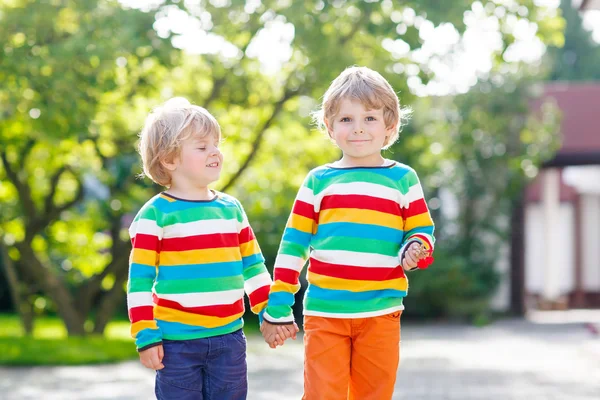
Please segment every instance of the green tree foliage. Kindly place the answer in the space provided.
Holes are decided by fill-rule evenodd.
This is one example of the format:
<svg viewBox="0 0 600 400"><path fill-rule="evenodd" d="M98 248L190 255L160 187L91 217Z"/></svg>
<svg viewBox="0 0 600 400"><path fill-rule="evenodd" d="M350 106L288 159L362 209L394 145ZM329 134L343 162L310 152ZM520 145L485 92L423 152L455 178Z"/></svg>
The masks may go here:
<svg viewBox="0 0 600 400"><path fill-rule="evenodd" d="M584 28L581 13L572 6L572 2L568 0L561 0L561 10L566 22L564 37L564 46L558 47L550 47L547 55L549 60L550 66L549 80L558 81L579 81L600 80L600 48L600 44L593 41L592 37L592 33Z"/></svg>
<svg viewBox="0 0 600 400"><path fill-rule="evenodd" d="M424 44L418 26L452 23L461 35L465 28L464 15L471 8L480 8L497 20L502 43L495 53L494 70L503 71L502 54L514 40L507 26L519 19L537 25L537 36L545 43L561 42L561 19L529 0L505 7L502 2L372 1L346 0L318 1L165 1L145 12L125 7L116 1L14 0L0 2L0 145L0 233L28 291L22 297L43 293L44 298L36 303L59 313L71 335L102 330L123 298L123 285L127 278L128 219L158 188L135 176L141 171L135 150L136 136L150 108L177 94L209 109L219 119L226 139L223 146L226 157L224 176L216 187L235 194L244 203L269 263L273 260L294 195L307 170L335 158L339 154L323 135L310 127L309 115L333 78L348 65L366 65L381 72L399 92L404 105L416 101L408 87L406 66L410 65L411 78L427 84L433 75L426 60L416 61L414 56ZM389 155L417 168L424 179L438 170L437 155L429 153L431 124L420 125L416 122ZM261 37L271 34L273 25L287 32L290 54L278 54L282 65L268 72L253 47ZM473 124L493 119L495 103L483 100ZM186 52L180 49L186 27L197 27L196 40ZM438 121L440 133L459 126L456 118ZM449 107L461 115L470 108L450 103ZM203 46L211 39L220 45L214 48ZM394 50L397 44L408 47L404 53ZM495 135L503 135L499 129L487 129ZM431 111L424 107L421 115L429 115ZM457 171L456 182L465 182ZM454 149L450 158L461 155ZM84 323L93 316L91 327ZM464 146L477 145L466 140Z"/></svg>

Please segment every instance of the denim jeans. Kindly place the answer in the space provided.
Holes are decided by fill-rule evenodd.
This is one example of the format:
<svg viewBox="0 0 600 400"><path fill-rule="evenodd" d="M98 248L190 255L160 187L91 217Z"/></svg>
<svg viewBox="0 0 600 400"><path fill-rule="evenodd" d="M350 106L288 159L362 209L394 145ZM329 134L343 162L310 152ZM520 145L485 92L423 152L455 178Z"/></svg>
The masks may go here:
<svg viewBox="0 0 600 400"><path fill-rule="evenodd" d="M164 368L156 373L155 392L158 400L243 400L247 398L247 388L246 339L242 329L229 334L199 339L187 340L163 340L164 355L163 362Z"/></svg>

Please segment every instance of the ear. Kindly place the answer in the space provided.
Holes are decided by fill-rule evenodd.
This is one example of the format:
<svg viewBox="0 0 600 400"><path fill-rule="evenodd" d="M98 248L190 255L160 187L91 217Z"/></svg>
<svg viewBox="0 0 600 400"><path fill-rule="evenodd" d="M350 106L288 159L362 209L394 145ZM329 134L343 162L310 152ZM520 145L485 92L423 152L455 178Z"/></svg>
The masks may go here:
<svg viewBox="0 0 600 400"><path fill-rule="evenodd" d="M329 137L333 139L332 134L333 127L327 119L324 119L324 121Z"/></svg>
<svg viewBox="0 0 600 400"><path fill-rule="evenodd" d="M170 171L172 171L176 170L178 163L178 162L177 158L173 158L172 160L165 160L167 159L160 160L161 165L166 169Z"/></svg>

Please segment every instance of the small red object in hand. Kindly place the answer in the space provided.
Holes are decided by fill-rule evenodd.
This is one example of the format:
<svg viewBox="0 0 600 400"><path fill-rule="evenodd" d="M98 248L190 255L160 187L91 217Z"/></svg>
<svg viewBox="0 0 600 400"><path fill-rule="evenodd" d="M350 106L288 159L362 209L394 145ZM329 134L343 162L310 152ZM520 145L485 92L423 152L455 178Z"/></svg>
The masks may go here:
<svg viewBox="0 0 600 400"><path fill-rule="evenodd" d="M430 250L426 249L424 245L421 245L419 249L417 251L416 256L420 259L417 263L417 268L421 269L425 269L430 265L433 263L434 259L431 255L432 254L432 250Z"/></svg>

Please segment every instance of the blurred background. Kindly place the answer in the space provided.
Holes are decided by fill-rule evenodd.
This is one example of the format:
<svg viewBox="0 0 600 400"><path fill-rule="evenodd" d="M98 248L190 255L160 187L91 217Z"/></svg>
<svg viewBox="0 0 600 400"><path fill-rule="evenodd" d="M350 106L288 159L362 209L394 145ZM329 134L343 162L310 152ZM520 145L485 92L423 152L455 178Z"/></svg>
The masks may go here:
<svg viewBox="0 0 600 400"><path fill-rule="evenodd" d="M136 149L137 137L149 109L176 95L208 109L220 122L224 136L225 170L215 188L236 196L244 204L270 269L297 189L309 168L338 159L340 152L309 121L329 83L348 65L365 65L382 73L397 91L402 105L413 108L413 116L401 133L400 139L384 156L410 165L418 171L436 224L436 263L429 269L410 276L411 288L406 302L405 321L486 326L507 317L519 320L577 321L593 332L600 324L600 94L600 0L528 0L450 1L332 0L328 1L254 0L102 0L1 0L0 15L0 365L86 364L137 358L128 331L125 294L130 246L127 229L138 208L161 188L138 176L142 169ZM249 335L258 330L255 318L248 314L246 328Z"/></svg>

